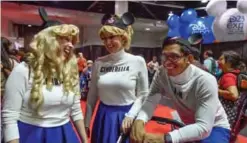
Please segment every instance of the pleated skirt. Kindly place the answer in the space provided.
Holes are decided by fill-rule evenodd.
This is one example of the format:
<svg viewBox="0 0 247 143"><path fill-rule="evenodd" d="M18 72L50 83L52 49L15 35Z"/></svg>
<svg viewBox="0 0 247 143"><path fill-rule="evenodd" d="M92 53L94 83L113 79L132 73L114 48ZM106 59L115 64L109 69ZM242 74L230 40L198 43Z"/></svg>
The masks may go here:
<svg viewBox="0 0 247 143"><path fill-rule="evenodd" d="M19 142L22 143L80 143L80 139L77 136L75 131L72 126L71 122L69 122L61 126L55 127L50 127L44 128L46 127L41 127L29 124L19 121L18 122L19 133L20 137Z"/></svg>
<svg viewBox="0 0 247 143"><path fill-rule="evenodd" d="M100 102L96 115L95 120L93 124L93 128L92 133L91 143L116 143L121 133L121 128L122 122L125 116L125 112L126 114L130 109L132 105L120 106L105 105L104 103ZM128 138L122 143L129 143L129 138Z"/></svg>

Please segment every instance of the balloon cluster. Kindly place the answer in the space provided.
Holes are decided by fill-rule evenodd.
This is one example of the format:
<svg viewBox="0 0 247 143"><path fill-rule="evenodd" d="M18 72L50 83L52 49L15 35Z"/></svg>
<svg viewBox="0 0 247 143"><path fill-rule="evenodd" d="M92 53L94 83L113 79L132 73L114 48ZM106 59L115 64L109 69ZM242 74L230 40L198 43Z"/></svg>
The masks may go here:
<svg viewBox="0 0 247 143"><path fill-rule="evenodd" d="M226 0L211 0L207 5L206 10L209 16L203 17L198 17L197 12L193 9L188 9L184 11L180 16L173 14L168 17L167 22L169 29L167 37L181 37L185 39L188 39L190 35L197 33L201 34L203 38L203 44L212 43L216 41L220 42L229 41L236 41L243 40L247 39L247 0L238 0L237 4L237 8L227 9L227 4Z"/></svg>
<svg viewBox="0 0 247 143"><path fill-rule="evenodd" d="M214 35L217 41L221 42L230 41L234 41L247 40L247 0L238 0L237 3L237 8L233 8L227 9L227 1L225 0L211 0L207 5L206 10L208 14L208 15L216 17L215 18L215 19L212 26Z"/></svg>
<svg viewBox="0 0 247 143"><path fill-rule="evenodd" d="M190 35L197 33L198 33L202 34L203 38L203 43L206 44L211 43L215 41L215 38L211 28L214 20L214 17L210 16L204 17L199 17L198 19L197 12L193 9L187 9L182 13L180 17L177 15L173 14L168 17L167 21L168 27L169 25L168 37L177 37L175 36L181 37L185 39L188 39Z"/></svg>

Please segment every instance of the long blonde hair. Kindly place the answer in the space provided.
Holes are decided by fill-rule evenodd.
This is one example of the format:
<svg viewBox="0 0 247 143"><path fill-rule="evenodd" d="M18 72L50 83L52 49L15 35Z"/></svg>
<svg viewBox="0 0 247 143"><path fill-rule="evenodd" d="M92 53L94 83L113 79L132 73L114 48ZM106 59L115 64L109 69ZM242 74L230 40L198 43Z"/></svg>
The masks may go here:
<svg viewBox="0 0 247 143"><path fill-rule="evenodd" d="M134 32L132 26L128 26L126 29L126 30L121 29L117 27L108 25L104 25L104 27L103 25L99 31L99 35L101 39L103 39L107 36L105 35L109 35L109 34L113 36L122 36L124 37L124 41L122 41L123 43L122 42L124 49L128 50L130 47L132 36Z"/></svg>
<svg viewBox="0 0 247 143"><path fill-rule="evenodd" d="M45 82L46 82L46 88L51 91L53 87L53 78L58 79L63 85L64 92L67 96L69 92L73 92L77 95L79 95L79 90L77 89L78 83L78 74L77 61L74 53L69 60L65 62L63 60L61 54L60 46L57 40L58 37L72 37L72 44L76 44L79 40L79 29L73 25L65 24L61 25L49 27L41 31L33 37L34 38L30 44L30 51L27 56L27 62L33 75L33 82L29 100L30 107L34 109L37 114L44 101L44 98L42 93L42 89Z"/></svg>

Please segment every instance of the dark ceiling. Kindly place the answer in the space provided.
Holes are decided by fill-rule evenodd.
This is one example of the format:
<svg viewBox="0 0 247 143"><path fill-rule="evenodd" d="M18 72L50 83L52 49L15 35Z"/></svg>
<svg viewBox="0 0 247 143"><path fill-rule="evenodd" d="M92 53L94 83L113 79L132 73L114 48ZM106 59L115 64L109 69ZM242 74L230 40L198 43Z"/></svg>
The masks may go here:
<svg viewBox="0 0 247 143"><path fill-rule="evenodd" d="M129 11L133 13L137 18L146 18L160 20L166 20L168 16L168 15L171 11L176 14L179 15L183 12L184 9L189 8L193 8L204 7L208 4L206 3L202 3L199 1L149 1L141 2L135 1L137 2L130 2L128 3ZM87 12L105 13L109 13L113 14L114 13L115 3L114 1L19 1L14 3L24 4L28 4L40 6L47 6L51 7L69 9L82 11ZM228 8L236 7L236 1L227 1L228 3ZM197 10L198 16L205 16L208 14L203 10ZM182 9L184 8L177 8L177 6L182 6L186 8Z"/></svg>

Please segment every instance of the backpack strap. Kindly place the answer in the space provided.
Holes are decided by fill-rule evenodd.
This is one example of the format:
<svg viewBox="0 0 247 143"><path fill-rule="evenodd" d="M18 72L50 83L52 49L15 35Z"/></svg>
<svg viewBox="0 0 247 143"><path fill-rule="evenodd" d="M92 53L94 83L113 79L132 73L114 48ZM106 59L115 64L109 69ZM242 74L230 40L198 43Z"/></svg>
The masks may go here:
<svg viewBox="0 0 247 143"><path fill-rule="evenodd" d="M216 61L214 59L210 58L212 68L211 66L212 70L211 68L212 71L211 72L214 76L216 73L216 67L217 69L216 65Z"/></svg>

